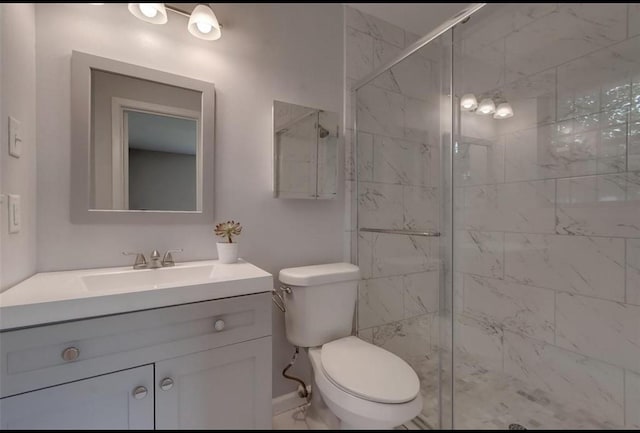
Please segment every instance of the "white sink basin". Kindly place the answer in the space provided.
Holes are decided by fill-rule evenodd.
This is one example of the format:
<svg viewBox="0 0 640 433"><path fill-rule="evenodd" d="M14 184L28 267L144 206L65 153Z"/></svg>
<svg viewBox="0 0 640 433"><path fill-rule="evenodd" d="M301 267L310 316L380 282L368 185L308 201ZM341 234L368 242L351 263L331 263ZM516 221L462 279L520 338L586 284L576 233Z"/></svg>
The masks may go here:
<svg viewBox="0 0 640 433"><path fill-rule="evenodd" d="M42 324L162 307L265 292L272 290L272 276L263 270L242 260L233 264L223 264L216 260L181 262L168 268L133 270L132 266L39 273L1 293L0 298L0 331Z"/></svg>
<svg viewBox="0 0 640 433"><path fill-rule="evenodd" d="M153 269L147 269L112 272L107 272L84 275L80 277L83 284L87 290L104 292L115 291L122 291L154 289L166 287L190 285L200 283L212 279L213 275L214 265L209 264L197 266L181 266Z"/></svg>

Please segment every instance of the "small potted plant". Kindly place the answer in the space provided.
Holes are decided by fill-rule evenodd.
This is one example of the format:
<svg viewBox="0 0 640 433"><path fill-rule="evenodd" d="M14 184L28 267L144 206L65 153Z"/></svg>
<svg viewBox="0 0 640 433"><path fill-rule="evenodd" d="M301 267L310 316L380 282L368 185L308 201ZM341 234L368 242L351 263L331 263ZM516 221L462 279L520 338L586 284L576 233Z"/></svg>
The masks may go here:
<svg viewBox="0 0 640 433"><path fill-rule="evenodd" d="M233 243L233 237L241 235L242 227L239 222L231 221L220 223L215 226L214 232L217 236L222 237L225 241L221 242L217 242L218 260L224 264L236 263L238 258L238 243Z"/></svg>

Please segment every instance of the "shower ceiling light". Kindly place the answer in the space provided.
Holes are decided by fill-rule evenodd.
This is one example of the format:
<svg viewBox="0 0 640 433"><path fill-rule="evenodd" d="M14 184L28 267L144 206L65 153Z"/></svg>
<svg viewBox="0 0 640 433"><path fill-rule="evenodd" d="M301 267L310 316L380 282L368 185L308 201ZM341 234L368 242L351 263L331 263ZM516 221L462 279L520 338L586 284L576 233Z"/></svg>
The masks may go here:
<svg viewBox="0 0 640 433"><path fill-rule="evenodd" d="M493 114L496 110L495 104L492 99L488 98L484 98L480 103L476 111L477 114L486 115Z"/></svg>
<svg viewBox="0 0 640 433"><path fill-rule="evenodd" d="M496 108L495 113L493 116L494 119L504 119L512 117L514 116L513 110L510 104L506 102L498 105L497 110Z"/></svg>
<svg viewBox="0 0 640 433"><path fill-rule="evenodd" d="M475 110L478 106L478 103L476 98L474 94L469 93L462 96L460 104L461 104L461 110L464 111L471 111Z"/></svg>
<svg viewBox="0 0 640 433"><path fill-rule="evenodd" d="M128 9L133 15L142 20L154 24L164 24L168 21L167 14L164 3L128 3Z"/></svg>
<svg viewBox="0 0 640 433"><path fill-rule="evenodd" d="M188 24L188 31L196 37L206 40L218 40L221 36L221 30L217 18L211 8L206 5L201 4L196 6L190 16Z"/></svg>

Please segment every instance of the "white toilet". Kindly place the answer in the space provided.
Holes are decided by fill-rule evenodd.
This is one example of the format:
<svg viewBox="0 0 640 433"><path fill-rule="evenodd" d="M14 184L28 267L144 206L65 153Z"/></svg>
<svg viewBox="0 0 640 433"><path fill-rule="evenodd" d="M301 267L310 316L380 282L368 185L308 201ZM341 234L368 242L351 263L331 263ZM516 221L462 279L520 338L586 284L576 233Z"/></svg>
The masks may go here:
<svg viewBox="0 0 640 433"><path fill-rule="evenodd" d="M422 408L419 379L414 370L403 360L394 354L351 335L359 275L359 267L348 263L335 263L284 269L280 271L279 279L283 286L292 289L285 296L285 322L287 339L294 345L306 349L313 369L312 400L306 421L313 427L313 421L319 419L330 428L353 429L389 429L400 425L412 419L419 414Z"/></svg>

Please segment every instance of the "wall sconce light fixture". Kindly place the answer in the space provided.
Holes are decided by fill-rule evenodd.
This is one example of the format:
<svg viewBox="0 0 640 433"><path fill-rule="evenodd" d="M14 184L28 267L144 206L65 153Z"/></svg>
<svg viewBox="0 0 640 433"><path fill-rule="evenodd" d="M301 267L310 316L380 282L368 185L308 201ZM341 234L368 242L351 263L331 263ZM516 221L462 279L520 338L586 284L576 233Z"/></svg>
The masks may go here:
<svg viewBox="0 0 640 433"><path fill-rule="evenodd" d="M206 40L216 40L220 38L222 25L220 25L214 12L207 4L200 4L196 6L191 14L177 8L171 6L167 6L163 3L128 3L128 9L133 15L142 20L154 24L164 24L168 21L167 10L189 18L187 27L188 31L194 36Z"/></svg>
<svg viewBox="0 0 640 433"><path fill-rule="evenodd" d="M504 119L512 117L514 116L513 110L511 106L508 102L503 102L505 103L500 103L496 109L494 114L493 117L495 119Z"/></svg>
<svg viewBox="0 0 640 433"><path fill-rule="evenodd" d="M462 96L461 101L461 107L462 111L472 111L476 109L478 107L478 103L476 98L474 94L469 93Z"/></svg>
<svg viewBox="0 0 640 433"><path fill-rule="evenodd" d="M461 111L472 112L481 115L486 115L493 114L493 119L506 119L514 116L513 109L509 103L500 98L497 99L505 102L500 102L496 109L496 103L490 98L483 98L479 104L474 94L468 93L462 96L460 100L460 105Z"/></svg>

